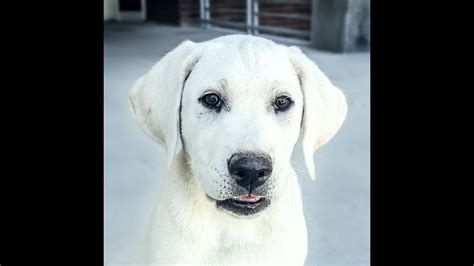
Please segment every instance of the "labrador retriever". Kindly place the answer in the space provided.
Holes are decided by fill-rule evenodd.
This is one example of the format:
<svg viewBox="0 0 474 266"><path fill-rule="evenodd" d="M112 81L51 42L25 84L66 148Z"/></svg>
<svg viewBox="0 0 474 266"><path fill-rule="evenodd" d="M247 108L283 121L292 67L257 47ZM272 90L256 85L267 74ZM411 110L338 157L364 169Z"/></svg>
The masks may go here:
<svg viewBox="0 0 474 266"><path fill-rule="evenodd" d="M167 54L142 77L137 80L129 93L129 102L134 116L145 133L165 147L167 154L166 188L156 206L149 235L148 258L152 264L280 264L303 265L307 254L307 232L303 212L301 191L298 178L290 162L293 149L301 134L303 156L310 178L315 179L313 152L333 137L345 119L347 108L345 96L298 47L277 44L265 38L239 34L225 36L199 43L186 41Z"/></svg>

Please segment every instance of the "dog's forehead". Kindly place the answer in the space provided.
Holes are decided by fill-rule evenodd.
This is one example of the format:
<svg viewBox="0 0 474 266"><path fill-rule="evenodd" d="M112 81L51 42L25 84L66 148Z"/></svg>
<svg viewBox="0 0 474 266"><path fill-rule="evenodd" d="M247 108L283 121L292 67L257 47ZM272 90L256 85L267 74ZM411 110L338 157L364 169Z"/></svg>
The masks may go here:
<svg viewBox="0 0 474 266"><path fill-rule="evenodd" d="M199 60L193 68L193 72L190 78L198 90L200 91L215 87L227 87L239 91L239 93L252 92L257 88L259 92L264 92L273 91L285 88L287 90L297 90L299 82L295 71L289 59L287 47L283 46L262 38L252 36L240 35L232 35L215 39L209 42L203 43L203 51Z"/></svg>

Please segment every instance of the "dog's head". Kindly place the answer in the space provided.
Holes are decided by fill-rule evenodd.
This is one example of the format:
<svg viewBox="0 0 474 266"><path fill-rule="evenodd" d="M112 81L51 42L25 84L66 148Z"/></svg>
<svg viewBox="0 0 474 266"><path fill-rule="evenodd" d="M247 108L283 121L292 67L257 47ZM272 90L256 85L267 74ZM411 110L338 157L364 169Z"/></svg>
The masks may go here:
<svg viewBox="0 0 474 266"><path fill-rule="evenodd" d="M254 215L269 206L272 200L283 193L287 180L291 175L290 157L301 131L304 158L310 177L315 178L313 152L333 137L345 118L347 106L343 93L331 83L318 67L297 48L280 45L263 38L244 35L230 35L202 43L184 42L166 55L145 75L136 82L129 96L132 110L142 129L151 137L166 147L169 167L179 151L184 150L191 173L202 187L206 197L216 201L216 206L236 215Z"/></svg>

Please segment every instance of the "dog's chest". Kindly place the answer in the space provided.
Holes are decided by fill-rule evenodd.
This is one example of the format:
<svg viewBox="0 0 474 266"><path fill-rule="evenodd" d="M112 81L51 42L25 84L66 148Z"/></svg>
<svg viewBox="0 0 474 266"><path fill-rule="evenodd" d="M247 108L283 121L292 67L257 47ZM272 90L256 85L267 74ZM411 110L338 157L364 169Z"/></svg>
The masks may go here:
<svg viewBox="0 0 474 266"><path fill-rule="evenodd" d="M211 264L225 265L234 264L240 265L247 264L289 264L294 265L303 264L306 254L306 236L304 230L286 230L282 231L275 228L271 230L259 228L259 232L253 232L246 230L241 230L237 227L232 227L226 232L222 232L218 237L204 227L205 235L196 235L192 236L189 232L185 234L176 232L172 234L162 235L156 250L158 257L154 261L161 263L169 263L174 264L178 263Z"/></svg>
<svg viewBox="0 0 474 266"><path fill-rule="evenodd" d="M293 256L298 256L297 254L289 252L288 247L284 247L281 242L277 243L265 242L267 243L255 244L236 244L228 248L218 248L214 250L206 260L208 263L229 264L275 264L285 262L295 262L297 259Z"/></svg>
<svg viewBox="0 0 474 266"><path fill-rule="evenodd" d="M221 265L230 264L283 264L293 264L291 265L303 264L306 254L306 236L297 231L288 232L276 231L270 232L263 230L267 232L255 233L256 237L250 239L245 236L239 237L234 233L239 231L234 228L234 232L229 235L225 235L218 241L217 245L210 245L206 246L207 252L202 252L203 246L199 247L195 246L200 252L202 262L212 264L216 263Z"/></svg>

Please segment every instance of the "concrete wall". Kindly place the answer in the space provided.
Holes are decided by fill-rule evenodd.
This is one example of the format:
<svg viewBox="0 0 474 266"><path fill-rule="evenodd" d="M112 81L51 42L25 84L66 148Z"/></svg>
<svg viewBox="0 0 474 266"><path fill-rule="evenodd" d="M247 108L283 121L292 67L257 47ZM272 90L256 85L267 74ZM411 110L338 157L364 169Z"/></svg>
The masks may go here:
<svg viewBox="0 0 474 266"><path fill-rule="evenodd" d="M368 51L370 48L370 0L313 0L312 10L311 45L317 49L338 52L347 52Z"/></svg>
<svg viewBox="0 0 474 266"><path fill-rule="evenodd" d="M349 8L346 19L347 24L346 29L344 43L344 50L348 52L359 51L365 51L370 49L370 4L369 0L349 0Z"/></svg>
<svg viewBox="0 0 474 266"><path fill-rule="evenodd" d="M116 12L117 13L118 0L104 0L104 21L117 19L116 18L117 16Z"/></svg>

